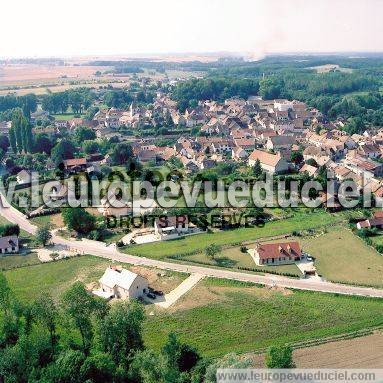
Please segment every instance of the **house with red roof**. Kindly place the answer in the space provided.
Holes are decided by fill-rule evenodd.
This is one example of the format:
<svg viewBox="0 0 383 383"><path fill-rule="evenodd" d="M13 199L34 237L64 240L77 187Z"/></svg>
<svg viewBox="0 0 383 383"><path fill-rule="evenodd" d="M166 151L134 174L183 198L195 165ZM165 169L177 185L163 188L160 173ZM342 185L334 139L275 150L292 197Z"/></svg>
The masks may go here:
<svg viewBox="0 0 383 383"><path fill-rule="evenodd" d="M256 246L252 255L255 262L258 266L271 265L277 265L292 264L305 258L305 255L303 254L299 243L295 241L292 242L263 244L259 243Z"/></svg>

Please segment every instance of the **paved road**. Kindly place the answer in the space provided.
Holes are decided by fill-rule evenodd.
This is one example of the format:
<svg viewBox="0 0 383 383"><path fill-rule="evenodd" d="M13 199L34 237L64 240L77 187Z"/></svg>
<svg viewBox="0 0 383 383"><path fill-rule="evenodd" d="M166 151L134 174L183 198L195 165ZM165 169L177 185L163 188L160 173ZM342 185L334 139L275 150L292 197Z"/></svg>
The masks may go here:
<svg viewBox="0 0 383 383"><path fill-rule="evenodd" d="M139 265L188 273L195 273L206 276L249 282L270 286L277 286L296 289L350 295L354 295L383 298L383 289L369 288L365 287L351 286L322 281L315 279L296 279L279 276L269 275L259 275L222 269L193 265L188 265L162 261L121 253L113 246L107 246L100 242L88 240L81 241L64 239L54 234L52 240L56 244L60 244L65 245L81 254L89 254L111 260L135 265ZM0 215L12 222L17 224L24 230L33 234L37 229L23 214L13 207L5 208L0 202Z"/></svg>

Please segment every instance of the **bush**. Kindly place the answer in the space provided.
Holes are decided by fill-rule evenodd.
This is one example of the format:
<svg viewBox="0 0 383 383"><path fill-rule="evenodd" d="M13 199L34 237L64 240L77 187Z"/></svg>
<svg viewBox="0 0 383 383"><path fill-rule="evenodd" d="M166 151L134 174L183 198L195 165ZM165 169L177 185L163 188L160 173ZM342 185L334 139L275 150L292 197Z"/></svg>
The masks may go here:
<svg viewBox="0 0 383 383"><path fill-rule="evenodd" d="M242 246L241 245L240 250L242 253L247 253L248 249L246 246Z"/></svg>
<svg viewBox="0 0 383 383"><path fill-rule="evenodd" d="M14 235L19 236L20 232L20 228L19 225L15 224L6 224L0 226L0 236L10 236Z"/></svg>

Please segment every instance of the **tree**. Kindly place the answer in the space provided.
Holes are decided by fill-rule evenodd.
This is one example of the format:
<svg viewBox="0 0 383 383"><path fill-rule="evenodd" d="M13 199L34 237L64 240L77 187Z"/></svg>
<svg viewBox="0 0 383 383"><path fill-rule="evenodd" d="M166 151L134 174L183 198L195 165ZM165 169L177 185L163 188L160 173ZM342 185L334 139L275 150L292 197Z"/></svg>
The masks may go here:
<svg viewBox="0 0 383 383"><path fill-rule="evenodd" d="M36 237L37 241L43 245L45 247L52 237L52 234L50 233L50 229L49 225L39 226L36 232Z"/></svg>
<svg viewBox="0 0 383 383"><path fill-rule="evenodd" d="M37 153L41 153L45 152L47 155L51 155L52 143L51 141L46 135L42 134L38 134L35 136L33 152Z"/></svg>
<svg viewBox="0 0 383 383"><path fill-rule="evenodd" d="M7 151L10 145L10 142L7 136L5 135L0 135L0 148L5 152Z"/></svg>
<svg viewBox="0 0 383 383"><path fill-rule="evenodd" d="M194 368L200 359L200 356L196 350L192 347L187 344L181 343L177 338L176 334L171 332L168 336L168 340L163 349L163 353L167 359L167 363L170 368L178 371L179 373L184 372L189 372L193 368Z"/></svg>
<svg viewBox="0 0 383 383"><path fill-rule="evenodd" d="M113 164L117 165L121 165L126 164L134 158L132 146L129 144L124 142L122 143L118 143L114 148L111 154L111 159Z"/></svg>
<svg viewBox="0 0 383 383"><path fill-rule="evenodd" d="M95 217L82 208L78 207L79 208L68 208L64 210L62 214L63 220L65 224L70 230L74 230L81 234L87 234L96 228L96 221Z"/></svg>
<svg viewBox="0 0 383 383"><path fill-rule="evenodd" d="M132 362L130 369L130 374L134 381L139 381L143 383L170 383L166 376L167 370L167 366L165 356L158 354L151 350L144 350L136 353Z"/></svg>
<svg viewBox="0 0 383 383"><path fill-rule="evenodd" d="M226 368L241 369L248 368L252 366L253 362L252 358L248 357L243 357L239 356L234 353L230 353L219 359L214 362L207 367L205 376L203 382L206 383L216 383L216 374L218 368Z"/></svg>
<svg viewBox="0 0 383 383"><path fill-rule="evenodd" d="M144 318L144 311L142 305L135 301L127 301L114 304L108 313L100 323L99 330L99 336L103 351L110 354L116 364L128 366L130 358L134 352L143 348L142 329Z"/></svg>
<svg viewBox="0 0 383 383"><path fill-rule="evenodd" d="M254 176L258 178L262 176L263 172L263 170L261 166L260 160L258 158L255 163L253 168L253 172Z"/></svg>
<svg viewBox="0 0 383 383"><path fill-rule="evenodd" d="M65 140L61 140L55 145L51 151L51 157L57 166L58 165L64 160L69 159L74 157L75 148L71 141Z"/></svg>
<svg viewBox="0 0 383 383"><path fill-rule="evenodd" d="M273 346L268 349L266 360L266 364L267 368L273 368L277 369L288 368L295 368L292 357L292 348L289 346Z"/></svg>
<svg viewBox="0 0 383 383"><path fill-rule="evenodd" d="M57 341L56 330L56 322L58 315L58 311L54 302L50 295L44 294L39 297L33 304L32 309L33 316L42 326L46 328L49 333L50 337L51 344L52 354L54 353L54 349Z"/></svg>
<svg viewBox="0 0 383 383"><path fill-rule="evenodd" d="M214 259L215 256L221 251L221 247L213 243L213 244L208 245L205 249L205 255L210 258Z"/></svg>
<svg viewBox="0 0 383 383"><path fill-rule="evenodd" d="M85 360L85 356L81 351L77 350L66 349L61 352L56 359L55 364L50 367L44 374L48 381L64 383L80 383L85 382L81 373L81 368Z"/></svg>
<svg viewBox="0 0 383 383"><path fill-rule="evenodd" d="M96 135L94 131L87 127L81 126L77 128L75 132L75 139L79 145L80 144L82 143L86 140L92 140L96 138Z"/></svg>
<svg viewBox="0 0 383 383"><path fill-rule="evenodd" d="M18 224L7 223L9 224L0 225L0 236L10 236L14 235L19 236L20 232L20 228Z"/></svg>
<svg viewBox="0 0 383 383"><path fill-rule="evenodd" d="M281 94L284 87L284 83L282 79L277 77L267 77L265 78L260 80L259 83L259 93L262 97L262 98L266 100L277 99L281 97Z"/></svg>
<svg viewBox="0 0 383 383"><path fill-rule="evenodd" d="M116 366L112 359L112 355L106 353L96 352L85 360L80 370L80 375L84 377L84 381L88 379L87 381L94 383L98 383L113 382L114 380L115 371L117 370Z"/></svg>
<svg viewBox="0 0 383 383"><path fill-rule="evenodd" d="M297 165L298 165L304 161L303 156L301 151L293 151L291 154L290 161Z"/></svg>
<svg viewBox="0 0 383 383"><path fill-rule="evenodd" d="M93 336L92 316L99 308L99 303L96 298L89 294L81 282L75 282L72 286L65 291L61 298L61 302L65 313L71 320L74 325L79 331L81 336L83 352L87 355L91 347Z"/></svg>
<svg viewBox="0 0 383 383"><path fill-rule="evenodd" d="M10 141L12 148L15 152L23 153L21 152L29 153L32 151L33 143L32 130L31 126L28 121L25 117L20 109L17 109L13 114L12 123L12 127L10 131Z"/></svg>
<svg viewBox="0 0 383 383"><path fill-rule="evenodd" d="M85 140L87 141L83 141L82 146L83 151L87 154L91 154L99 152L100 148L100 146L98 143L98 142L91 140Z"/></svg>

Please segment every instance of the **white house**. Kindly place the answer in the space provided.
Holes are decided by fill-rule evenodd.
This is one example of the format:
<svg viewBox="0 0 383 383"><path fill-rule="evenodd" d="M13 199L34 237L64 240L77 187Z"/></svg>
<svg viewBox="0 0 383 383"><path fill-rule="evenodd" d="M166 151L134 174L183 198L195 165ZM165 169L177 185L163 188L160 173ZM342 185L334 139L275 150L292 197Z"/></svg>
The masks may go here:
<svg viewBox="0 0 383 383"><path fill-rule="evenodd" d="M118 266L110 266L105 272L99 281L100 285L100 290L94 291L94 294L106 298L131 299L137 299L145 295L148 291L148 280L145 278L137 274Z"/></svg>
<svg viewBox="0 0 383 383"><path fill-rule="evenodd" d="M254 166L258 159L263 170L272 173L278 174L282 173L286 173L289 169L289 165L286 160L282 158L278 153L278 155L255 149L251 154L248 159L248 166Z"/></svg>
<svg viewBox="0 0 383 383"><path fill-rule="evenodd" d="M161 240L165 240L174 239L187 234L191 234L193 232L198 230L195 225L191 225L194 227L189 227L190 225L188 218L185 214L180 216L173 216L165 217L165 216L157 218L154 223L155 235L161 239Z"/></svg>
<svg viewBox="0 0 383 383"><path fill-rule="evenodd" d="M35 173L33 176L32 178L32 174L28 171L24 169L17 174L17 183L19 184L23 184L32 182L32 180L37 180L37 177Z"/></svg>

